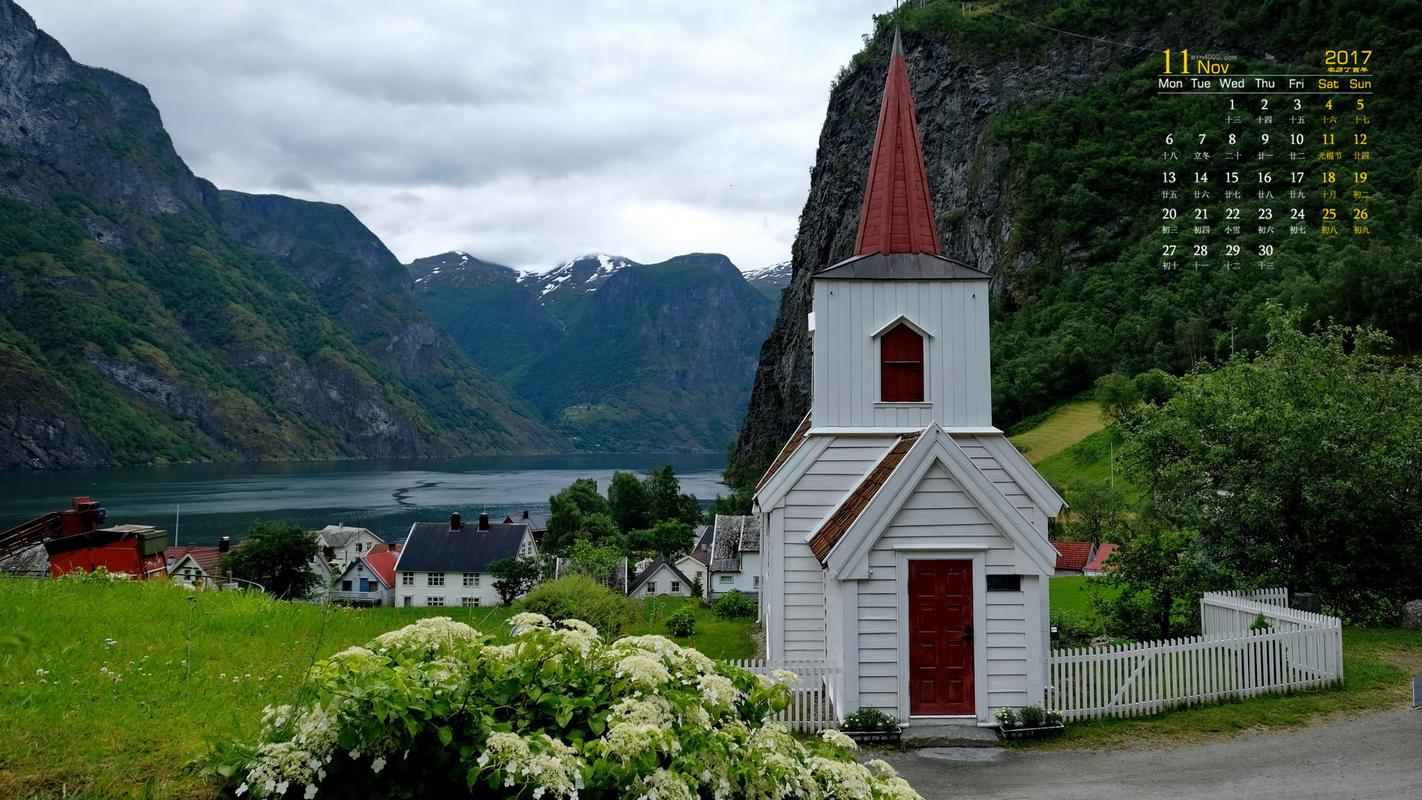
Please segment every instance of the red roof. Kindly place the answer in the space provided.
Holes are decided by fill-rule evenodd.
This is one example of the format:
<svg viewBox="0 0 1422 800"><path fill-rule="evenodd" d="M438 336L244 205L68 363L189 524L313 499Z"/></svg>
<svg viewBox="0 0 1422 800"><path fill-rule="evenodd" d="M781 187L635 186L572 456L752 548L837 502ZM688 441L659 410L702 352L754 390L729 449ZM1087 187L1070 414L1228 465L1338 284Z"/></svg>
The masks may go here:
<svg viewBox="0 0 1422 800"><path fill-rule="evenodd" d="M1065 541L1051 541L1052 546L1058 551L1058 557L1056 561L1056 570L1079 572L1083 571L1091 559L1093 546L1091 542Z"/></svg>
<svg viewBox="0 0 1422 800"><path fill-rule="evenodd" d="M929 192L905 58L896 32L879 116L873 153L866 184L855 248L855 256L876 253L941 254L935 216Z"/></svg>
<svg viewBox="0 0 1422 800"><path fill-rule="evenodd" d="M387 588L393 588L395 579L395 566L398 559L399 552L387 549L377 552L369 553L362 556L362 560Z"/></svg>
<svg viewBox="0 0 1422 800"><path fill-rule="evenodd" d="M185 555L190 555L199 567L206 573L210 575L215 573L218 562L222 554L219 548L215 546L181 546L167 548L164 552L166 565L170 568L182 560Z"/></svg>
<svg viewBox="0 0 1422 800"><path fill-rule="evenodd" d="M1095 554L1090 561L1084 568L1086 572L1104 572L1114 568L1114 565L1109 565L1106 563L1108 558L1118 550L1118 546L1114 543L1102 542L1098 547Z"/></svg>

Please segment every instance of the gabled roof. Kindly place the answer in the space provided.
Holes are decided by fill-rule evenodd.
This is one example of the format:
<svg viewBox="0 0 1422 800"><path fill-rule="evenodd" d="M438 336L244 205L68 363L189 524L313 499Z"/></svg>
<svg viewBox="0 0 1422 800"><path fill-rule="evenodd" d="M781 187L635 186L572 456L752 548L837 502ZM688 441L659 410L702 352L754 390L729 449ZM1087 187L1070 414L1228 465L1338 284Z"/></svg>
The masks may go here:
<svg viewBox="0 0 1422 800"><path fill-rule="evenodd" d="M654 559L639 572L629 585L627 592L630 595L638 589L660 569L665 568L671 571L676 579L689 586L691 581L666 555L660 555Z"/></svg>
<svg viewBox="0 0 1422 800"><path fill-rule="evenodd" d="M870 253L861 255L856 255L813 273L813 278L818 279L889 280L991 280L990 274L958 261L934 254Z"/></svg>
<svg viewBox="0 0 1422 800"><path fill-rule="evenodd" d="M807 413L780 451L757 485L755 490L757 493L769 483L805 440L811 427L811 419L809 414Z"/></svg>
<svg viewBox="0 0 1422 800"><path fill-rule="evenodd" d="M1056 552L1026 517L941 426L934 422L919 435L905 434L913 440L897 442L849 496L827 517L818 530L806 539L819 560L836 580L868 577L867 555L930 469L939 463L991 526L1013 543L1017 569L1049 576L1054 568ZM949 539L943 546L951 547L954 543Z"/></svg>
<svg viewBox="0 0 1422 800"><path fill-rule="evenodd" d="M693 551L704 551L708 553L712 550L714 536L714 525L704 525L699 528Z"/></svg>
<svg viewBox="0 0 1422 800"><path fill-rule="evenodd" d="M1056 490L1035 468L1006 436L999 434L975 434L974 439L988 451L1002 468L1049 518L1055 518L1067 504Z"/></svg>
<svg viewBox="0 0 1422 800"><path fill-rule="evenodd" d="M517 515L507 515L504 522L508 524L518 524L527 523L533 533L538 533L545 532L547 528L546 516L539 512L533 512L526 509Z"/></svg>
<svg viewBox="0 0 1422 800"><path fill-rule="evenodd" d="M860 516L921 435L921 430L916 432L901 434L896 442L866 475L859 484L830 515L808 541L810 548L821 564L825 564L830 553Z"/></svg>
<svg viewBox="0 0 1422 800"><path fill-rule="evenodd" d="M1113 570L1116 565L1108 563L1108 559L1119 549L1115 543L1102 542L1097 548L1093 557L1085 566L1084 571L1090 573L1099 573Z"/></svg>
<svg viewBox="0 0 1422 800"><path fill-rule="evenodd" d="M492 561L518 556L520 546L529 529L525 524L491 523L488 530L480 530L476 524L466 524L457 529L452 529L448 522L434 523L413 523L407 540L398 557L397 570L404 572L484 572Z"/></svg>
<svg viewBox="0 0 1422 800"><path fill-rule="evenodd" d="M741 553L760 551L760 518L755 515L717 515L714 526L713 545L711 560L711 569L716 572L729 571L739 571L741 567Z"/></svg>
<svg viewBox="0 0 1422 800"><path fill-rule="evenodd" d="M1082 572L1091 559L1093 548L1091 542L1065 541L1050 541L1058 553L1055 564L1057 571L1067 571Z"/></svg>
<svg viewBox="0 0 1422 800"><path fill-rule="evenodd" d="M328 525L315 532L323 545L328 547L337 548L343 547L362 533L368 534L378 541L382 541L379 536L366 528L340 525Z"/></svg>
<svg viewBox="0 0 1422 800"><path fill-rule="evenodd" d="M399 553L388 549L363 555L360 560L374 573L386 588L393 588L395 579L395 566L399 558Z"/></svg>
<svg viewBox="0 0 1422 800"><path fill-rule="evenodd" d="M907 66L897 30L894 38L856 237L855 254L882 253L940 253L937 227L924 166Z"/></svg>
<svg viewBox="0 0 1422 800"><path fill-rule="evenodd" d="M196 566L200 568L204 573L212 574L216 571L218 562L223 554L219 547L211 546L189 545L191 546L170 547L164 550L165 561L168 565L170 573L183 561L184 557L191 557Z"/></svg>

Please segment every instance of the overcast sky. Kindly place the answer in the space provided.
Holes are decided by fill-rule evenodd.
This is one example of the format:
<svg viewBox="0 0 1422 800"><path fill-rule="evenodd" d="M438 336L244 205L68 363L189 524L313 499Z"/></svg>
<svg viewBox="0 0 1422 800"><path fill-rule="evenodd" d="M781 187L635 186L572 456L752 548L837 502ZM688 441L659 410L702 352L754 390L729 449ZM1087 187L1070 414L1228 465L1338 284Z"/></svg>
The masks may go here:
<svg viewBox="0 0 1422 800"><path fill-rule="evenodd" d="M399 0L20 0L27 10L81 62L113 69L148 86L180 154L195 172L224 188L283 194L343 204L353 210L403 261L454 249L515 266L543 269L584 252L613 252L645 263L692 251L723 251L745 270L788 259L832 80L889 0L615 0Z"/></svg>

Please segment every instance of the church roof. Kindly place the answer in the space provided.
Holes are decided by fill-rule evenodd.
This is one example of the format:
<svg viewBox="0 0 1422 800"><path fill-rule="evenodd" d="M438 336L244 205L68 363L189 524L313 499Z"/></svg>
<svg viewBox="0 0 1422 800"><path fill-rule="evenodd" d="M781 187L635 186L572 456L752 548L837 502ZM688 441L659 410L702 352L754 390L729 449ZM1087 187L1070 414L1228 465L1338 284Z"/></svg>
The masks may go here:
<svg viewBox="0 0 1422 800"><path fill-rule="evenodd" d="M851 257L815 273L814 278L852 279L857 280L989 280L991 275L976 268L955 260L928 253L899 253L887 254L877 252Z"/></svg>
<svg viewBox="0 0 1422 800"><path fill-rule="evenodd" d="M830 553L863 512L921 435L922 431L900 434L898 440L869 472L855 489L825 521L810 539L809 546L821 564L826 563Z"/></svg>
<svg viewBox="0 0 1422 800"><path fill-rule="evenodd" d="M805 440L811 427L811 419L808 413L788 440L756 486L756 493L765 487Z"/></svg>
<svg viewBox="0 0 1422 800"><path fill-rule="evenodd" d="M919 253L940 254L936 220L929 192L906 63L899 36L896 30L856 238L855 255L874 253Z"/></svg>

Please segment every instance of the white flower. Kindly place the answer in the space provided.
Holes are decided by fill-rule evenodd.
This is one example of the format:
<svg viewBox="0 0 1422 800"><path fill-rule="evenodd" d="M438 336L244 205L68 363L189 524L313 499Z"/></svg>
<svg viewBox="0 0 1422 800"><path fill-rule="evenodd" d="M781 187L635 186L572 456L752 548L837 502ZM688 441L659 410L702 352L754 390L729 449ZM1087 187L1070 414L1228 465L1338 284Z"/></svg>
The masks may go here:
<svg viewBox="0 0 1422 800"><path fill-rule="evenodd" d="M648 688L655 688L669 681L671 676L666 667L653 655L640 653L623 657L618 662L615 674L619 677L625 677L634 684L638 684Z"/></svg>
<svg viewBox="0 0 1422 800"><path fill-rule="evenodd" d="M791 671L783 669L774 669L771 674L778 682L791 685L795 685L801 683L801 679L798 675Z"/></svg>
<svg viewBox="0 0 1422 800"><path fill-rule="evenodd" d="M313 800L317 793L317 786L314 784L307 784L304 796L304 800Z"/></svg>
<svg viewBox="0 0 1422 800"><path fill-rule="evenodd" d="M371 768L374 773L379 773L387 763L385 757L377 757L372 761Z"/></svg>
<svg viewBox="0 0 1422 800"><path fill-rule="evenodd" d="M643 778L638 782L644 791L638 796L638 800L695 800L695 796L683 778L662 768L658 768L652 775Z"/></svg>
<svg viewBox="0 0 1422 800"><path fill-rule="evenodd" d="M712 706L726 706L732 704L737 697L738 693L733 683L726 677L719 675L702 675L698 680L698 687L704 700Z"/></svg>
<svg viewBox="0 0 1422 800"><path fill-rule="evenodd" d="M858 750L858 745L854 740L840 731L833 729L825 729L820 736L823 741L832 745L846 749L853 750Z"/></svg>
<svg viewBox="0 0 1422 800"><path fill-rule="evenodd" d="M892 766L886 762L880 759L873 759L866 762L865 765L871 772L886 778L892 778L898 775Z"/></svg>
<svg viewBox="0 0 1422 800"><path fill-rule="evenodd" d="M443 649L460 642L476 641L482 636L478 631L469 626L441 616L424 618L416 622L377 637L372 644L392 649L425 650Z"/></svg>
<svg viewBox="0 0 1422 800"><path fill-rule="evenodd" d="M247 792L249 788L248 784L244 782L236 789L235 795L239 797Z"/></svg>
<svg viewBox="0 0 1422 800"><path fill-rule="evenodd" d="M507 623L513 628L513 634L518 635L536 628L547 628L551 626L549 618L541 614L530 612L522 612L512 616Z"/></svg>

